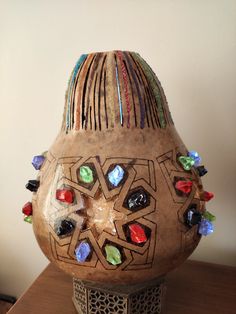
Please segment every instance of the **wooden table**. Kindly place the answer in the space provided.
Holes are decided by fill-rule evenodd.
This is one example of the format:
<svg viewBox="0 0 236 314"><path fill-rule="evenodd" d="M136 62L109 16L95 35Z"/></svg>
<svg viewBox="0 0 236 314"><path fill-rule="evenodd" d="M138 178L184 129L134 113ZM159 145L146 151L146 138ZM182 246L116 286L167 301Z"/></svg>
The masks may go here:
<svg viewBox="0 0 236 314"><path fill-rule="evenodd" d="M236 314L236 268L193 261L188 261L167 276L167 293L166 302L167 314L223 314ZM18 301L8 313L11 314L77 314L71 300L72 294L72 279L50 263L32 285Z"/></svg>

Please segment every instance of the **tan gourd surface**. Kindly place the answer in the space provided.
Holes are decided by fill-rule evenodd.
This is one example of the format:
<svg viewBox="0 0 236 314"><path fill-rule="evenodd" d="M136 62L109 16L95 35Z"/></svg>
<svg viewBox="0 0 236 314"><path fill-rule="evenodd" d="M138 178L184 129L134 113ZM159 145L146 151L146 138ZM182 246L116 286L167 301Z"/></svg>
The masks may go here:
<svg viewBox="0 0 236 314"><path fill-rule="evenodd" d="M191 203L203 214L206 206L199 196L203 188L195 167L186 172L178 160L178 156L187 154L187 150L176 131L171 118L164 93L158 80L151 81L154 76L147 68L140 57L132 52L112 52L88 54L77 71L72 72L67 93L62 129L46 155L46 159L39 173L40 187L33 197L33 228L40 247L48 258L63 270L75 277L86 280L122 284L143 282L163 275L183 262L195 249L200 239L196 226L190 227L184 222L184 215ZM149 194L149 203L146 207L136 211L129 210L124 204L128 194L139 187L143 189ZM127 226L132 222L140 224L148 233L148 240L140 246L132 242L127 236ZM107 175L114 165L121 165L125 172L125 177L121 184L114 188L109 185ZM121 250L122 264L112 265L106 259L104 247L108 242ZM90 258L81 264L76 260L75 250L79 243L84 240L89 241L92 251ZM55 224L62 219L71 219L76 225L74 231L67 236L59 237L55 231ZM190 195L181 195L176 192L174 185L176 177L184 178L194 181ZM73 190L75 199L73 204L62 203L56 199L56 190L64 186ZM94 183L87 185L81 182L78 173L82 165L90 165L94 172ZM159 97L155 93L154 83L158 87ZM122 122L120 114L120 100L122 104Z"/></svg>

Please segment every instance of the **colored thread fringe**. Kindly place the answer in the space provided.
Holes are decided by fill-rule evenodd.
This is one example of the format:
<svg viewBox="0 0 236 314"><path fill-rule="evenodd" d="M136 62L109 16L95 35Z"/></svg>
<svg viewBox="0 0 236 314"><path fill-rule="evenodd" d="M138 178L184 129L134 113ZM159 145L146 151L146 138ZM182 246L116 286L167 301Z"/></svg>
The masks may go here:
<svg viewBox="0 0 236 314"><path fill-rule="evenodd" d="M134 82L136 89L140 106L140 126L142 130L145 126L145 113L144 106L140 91L139 86L138 80L137 79L136 74L131 63L131 61L127 53L124 53L126 57L126 59L128 63L130 72Z"/></svg>
<svg viewBox="0 0 236 314"><path fill-rule="evenodd" d="M71 126L71 99L72 91L76 76L81 65L87 57L87 54L82 54L76 64L72 72L69 83L68 88L66 93L67 101L67 110L66 123L66 127L68 130Z"/></svg>
<svg viewBox="0 0 236 314"><path fill-rule="evenodd" d="M131 109L129 98L128 87L128 83L127 72L125 68L125 66L123 60L122 52L120 51L118 51L117 54L121 64L121 68L124 84L124 88L125 98L127 109L127 127L130 128L130 107Z"/></svg>
<svg viewBox="0 0 236 314"><path fill-rule="evenodd" d="M113 106L115 99L113 82L117 85L120 124L130 128L132 118L134 117L135 126L143 129L147 123L148 127L152 126L155 130L155 126L163 128L172 123L165 96L160 84L155 74L144 60L137 53L121 51L117 51L109 54L102 53L90 54L91 55L83 54L78 60L71 74L66 93L65 111L63 121L63 129L67 131L74 128L77 129L83 128L87 129L90 122L90 129L102 129L104 124L113 128L115 127L115 112ZM139 116L140 123L136 123ZM74 98L78 95L78 101ZM82 121L81 125L76 122ZM137 111L138 104L140 111ZM79 79L79 84L76 83Z"/></svg>
<svg viewBox="0 0 236 314"><path fill-rule="evenodd" d="M120 92L120 85L119 80L118 69L116 65L116 79L117 85L118 99L119 103L120 117L120 122L123 127L123 113L122 102Z"/></svg>
<svg viewBox="0 0 236 314"><path fill-rule="evenodd" d="M162 129L166 127L166 120L164 114L163 106L163 102L161 97L159 88L156 81L156 76L150 67L146 62L145 60L141 58L139 54L133 53L131 53L135 60L140 63L143 68L148 81L151 86L152 89L157 103L158 115Z"/></svg>

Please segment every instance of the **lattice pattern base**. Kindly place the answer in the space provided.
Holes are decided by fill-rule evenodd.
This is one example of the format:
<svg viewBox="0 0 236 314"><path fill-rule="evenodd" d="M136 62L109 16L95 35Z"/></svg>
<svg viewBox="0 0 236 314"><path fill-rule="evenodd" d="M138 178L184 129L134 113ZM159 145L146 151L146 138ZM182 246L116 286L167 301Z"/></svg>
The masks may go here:
<svg viewBox="0 0 236 314"><path fill-rule="evenodd" d="M163 305L164 285L163 279L153 281L147 284L127 286L111 286L81 281L77 279L73 280L74 289L73 302L79 314L163 314L162 305Z"/></svg>

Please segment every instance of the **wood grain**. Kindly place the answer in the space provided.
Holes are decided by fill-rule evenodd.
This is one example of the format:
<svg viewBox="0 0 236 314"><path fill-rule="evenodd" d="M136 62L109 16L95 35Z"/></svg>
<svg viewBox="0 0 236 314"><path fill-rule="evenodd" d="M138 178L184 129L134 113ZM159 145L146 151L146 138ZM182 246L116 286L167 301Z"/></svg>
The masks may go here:
<svg viewBox="0 0 236 314"><path fill-rule="evenodd" d="M166 306L167 314L214 314L235 314L236 310L236 268L193 261L188 261L167 276L167 287ZM76 314L76 311L71 300L72 296L72 279L52 264L49 264L32 285L13 307L8 313L11 314L54 314L58 313L63 314Z"/></svg>
<svg viewBox="0 0 236 314"><path fill-rule="evenodd" d="M12 307L12 304L4 301L0 300L0 314L6 314L8 310Z"/></svg>

